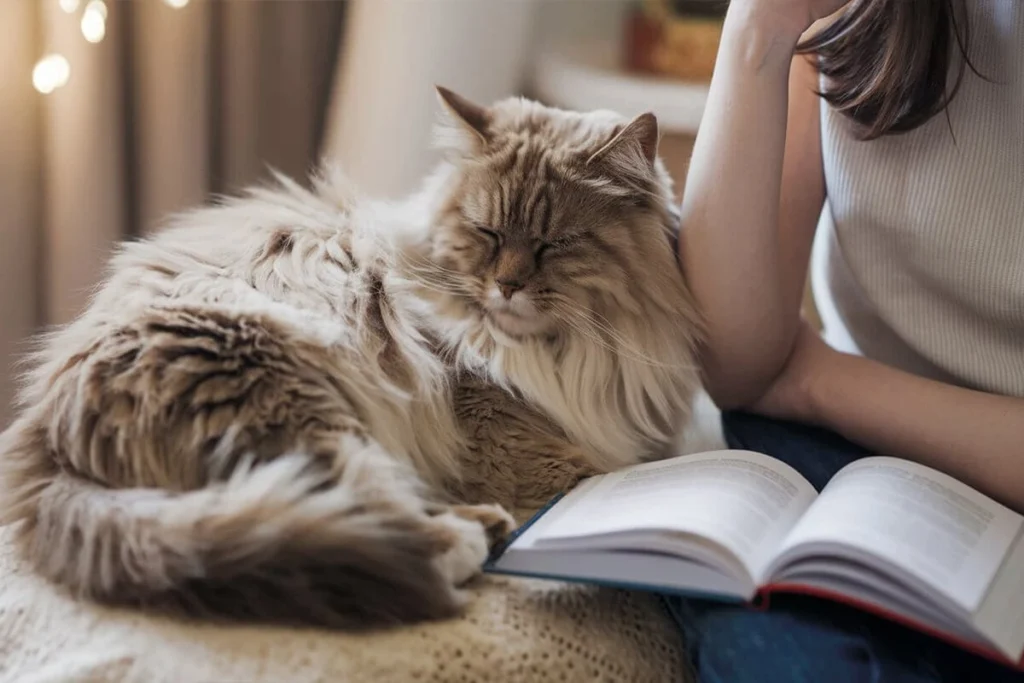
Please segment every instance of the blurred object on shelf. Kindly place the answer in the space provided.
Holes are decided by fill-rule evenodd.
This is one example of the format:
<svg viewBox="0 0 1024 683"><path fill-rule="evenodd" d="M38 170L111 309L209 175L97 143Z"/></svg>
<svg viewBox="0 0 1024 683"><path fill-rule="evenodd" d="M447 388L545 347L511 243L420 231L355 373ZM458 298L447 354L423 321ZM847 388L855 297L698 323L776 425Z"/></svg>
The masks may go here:
<svg viewBox="0 0 1024 683"><path fill-rule="evenodd" d="M626 21L625 52L626 67L631 70L690 81L706 82L710 81L721 36L727 0L644 0L636 2Z"/></svg>
<svg viewBox="0 0 1024 683"><path fill-rule="evenodd" d="M629 117L649 110L657 115L662 132L695 134L703 114L708 92L708 84L654 77L629 70L622 66L618 50L612 50L603 42L576 43L562 43L543 52L534 60L530 91L536 97L546 103L574 110L611 109Z"/></svg>

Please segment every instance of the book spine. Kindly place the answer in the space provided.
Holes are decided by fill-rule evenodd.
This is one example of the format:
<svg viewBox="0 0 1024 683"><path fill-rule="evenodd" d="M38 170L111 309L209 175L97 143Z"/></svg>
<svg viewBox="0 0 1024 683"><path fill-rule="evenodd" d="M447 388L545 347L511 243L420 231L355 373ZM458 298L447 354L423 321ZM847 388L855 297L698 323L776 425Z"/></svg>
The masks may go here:
<svg viewBox="0 0 1024 683"><path fill-rule="evenodd" d="M483 565L486 567L492 564L499 558L512 543L551 509L565 494L560 493L555 496L545 505L541 508L526 522L520 526L511 533L502 541L498 543L493 547L489 556Z"/></svg>

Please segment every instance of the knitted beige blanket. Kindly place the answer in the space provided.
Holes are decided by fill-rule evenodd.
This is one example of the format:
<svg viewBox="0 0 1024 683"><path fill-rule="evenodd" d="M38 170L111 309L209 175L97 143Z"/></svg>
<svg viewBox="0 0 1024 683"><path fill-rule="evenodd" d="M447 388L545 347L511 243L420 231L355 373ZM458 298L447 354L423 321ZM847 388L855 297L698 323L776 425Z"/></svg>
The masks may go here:
<svg viewBox="0 0 1024 683"><path fill-rule="evenodd" d="M261 627L229 627L183 621L78 602L37 576L17 557L10 528L0 528L0 683L100 683L309 683L318 682L373 683L584 682L675 682L688 680L681 638L655 596L547 582L482 577L474 584L470 606L462 619L367 634Z"/></svg>

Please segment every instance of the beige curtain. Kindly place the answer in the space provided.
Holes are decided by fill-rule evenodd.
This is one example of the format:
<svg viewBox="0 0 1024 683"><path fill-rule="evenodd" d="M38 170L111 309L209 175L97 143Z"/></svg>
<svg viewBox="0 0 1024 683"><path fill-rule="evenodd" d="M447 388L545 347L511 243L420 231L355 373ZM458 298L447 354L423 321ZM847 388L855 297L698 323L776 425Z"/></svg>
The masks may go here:
<svg viewBox="0 0 1024 683"><path fill-rule="evenodd" d="M301 177L317 158L346 6L343 2L276 0L107 0L102 8L83 0L0 0L0 428L8 421L15 384L13 365L27 348L27 338L42 325L65 322L81 309L116 240L153 231L167 213L203 201L212 193L230 192L261 177L268 165ZM33 64L51 52L63 55L71 68L67 83L46 96L33 89ZM104 36L97 44L86 41L82 15L105 9Z"/></svg>
<svg viewBox="0 0 1024 683"><path fill-rule="evenodd" d="M440 112L434 84L444 85L478 102L488 102L523 93L542 2L538 0L353 0L347 21L342 63L339 67L324 145L324 153L342 164L348 177L371 196L397 198L412 191L441 156L432 146L433 129ZM550 7L572 2L590 7L587 22L593 14L594 0L546 0Z"/></svg>

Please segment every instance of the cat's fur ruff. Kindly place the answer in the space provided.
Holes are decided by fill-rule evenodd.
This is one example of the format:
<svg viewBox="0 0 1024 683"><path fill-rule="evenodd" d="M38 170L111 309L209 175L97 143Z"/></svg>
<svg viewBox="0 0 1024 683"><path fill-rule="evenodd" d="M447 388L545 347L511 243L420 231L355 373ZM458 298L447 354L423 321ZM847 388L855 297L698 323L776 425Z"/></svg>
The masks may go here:
<svg viewBox="0 0 1024 683"><path fill-rule="evenodd" d="M698 378L692 361L699 323L673 254L674 214L667 175L656 157L657 126L651 114L627 121L611 113L574 114L514 98L484 109L440 89L451 122L441 137L449 156L418 194L397 205L363 200L338 176L319 176L309 191L289 181L177 217L155 238L125 244L113 260L109 276L81 317L46 337L21 396L21 413L0 439L0 512L4 521L21 523L23 549L38 571L80 596L116 603L183 606L194 612L340 626L442 617L458 611L458 585L478 571L490 540L508 531L512 520L499 505L529 507L587 474L662 455L685 422ZM498 486L526 475L548 488Z"/></svg>

